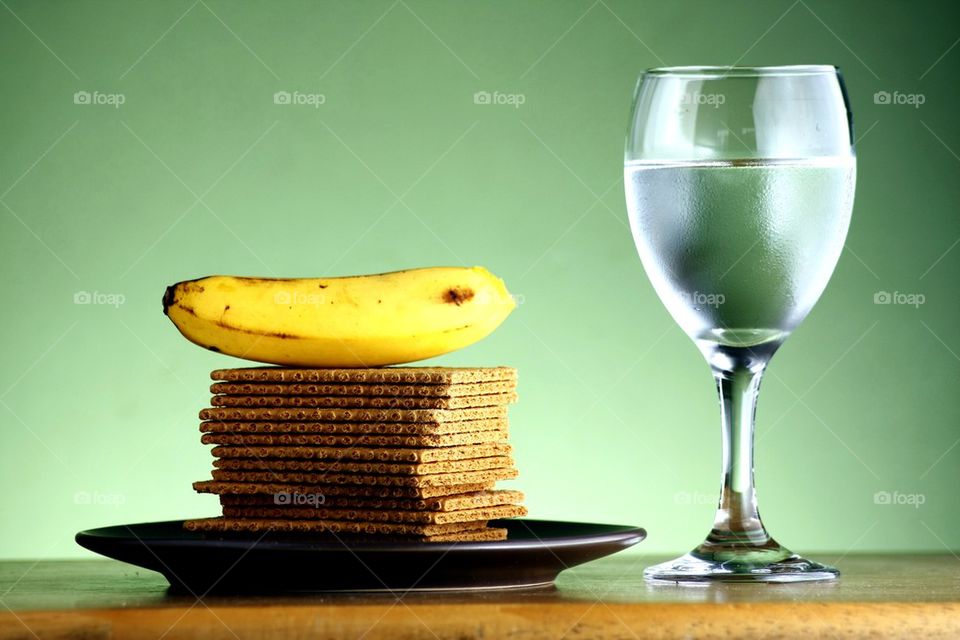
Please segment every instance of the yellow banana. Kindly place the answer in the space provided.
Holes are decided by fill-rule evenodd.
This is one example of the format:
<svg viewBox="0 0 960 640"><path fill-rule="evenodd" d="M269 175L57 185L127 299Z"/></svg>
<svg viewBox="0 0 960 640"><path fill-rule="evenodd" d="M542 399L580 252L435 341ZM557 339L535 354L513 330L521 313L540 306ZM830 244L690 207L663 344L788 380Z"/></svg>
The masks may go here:
<svg viewBox="0 0 960 640"><path fill-rule="evenodd" d="M163 300L164 312L187 339L205 348L246 359L280 365L310 367L369 367L410 362L440 355L470 345L491 333L516 306L502 281L483 268L434 267L363 276L329 278L278 279L214 276L179 283L167 288Z"/></svg>

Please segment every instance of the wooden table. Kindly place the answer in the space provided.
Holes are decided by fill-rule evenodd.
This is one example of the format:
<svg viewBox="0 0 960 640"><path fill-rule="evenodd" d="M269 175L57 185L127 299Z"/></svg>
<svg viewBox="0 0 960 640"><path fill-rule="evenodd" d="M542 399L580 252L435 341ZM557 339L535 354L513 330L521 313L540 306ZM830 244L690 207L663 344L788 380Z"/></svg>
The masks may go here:
<svg viewBox="0 0 960 640"><path fill-rule="evenodd" d="M769 637L786 638L960 638L960 559L951 555L850 555L839 559L816 553L817 559L839 565L844 575L838 583L719 585L705 587L651 586L642 581L641 567L665 558L625 553L564 572L554 589L447 594L409 594L399 599L389 594L338 594L270 597L210 596L198 601L190 596L168 594L165 580L158 574L108 560L0 562L0 639L63 638L222 638L228 640L255 638L351 638L458 639L699 638Z"/></svg>

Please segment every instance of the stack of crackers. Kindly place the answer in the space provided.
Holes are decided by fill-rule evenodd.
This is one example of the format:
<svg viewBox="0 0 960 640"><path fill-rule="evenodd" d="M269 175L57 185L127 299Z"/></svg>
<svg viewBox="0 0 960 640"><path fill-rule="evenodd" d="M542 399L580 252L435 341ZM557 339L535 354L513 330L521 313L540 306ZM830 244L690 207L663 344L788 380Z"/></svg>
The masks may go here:
<svg viewBox="0 0 960 640"><path fill-rule="evenodd" d="M505 539L506 529L487 525L492 520L526 515L521 492L494 488L495 482L517 477L508 439L507 406L516 401L516 369L508 368L391 367L364 369L302 369L259 367L212 371L212 407L200 411L202 443L214 445L213 479L194 483L196 491L219 495L223 516L185 521L185 528L195 531L260 533L271 531L347 536L352 539L394 539L443 542Z"/></svg>

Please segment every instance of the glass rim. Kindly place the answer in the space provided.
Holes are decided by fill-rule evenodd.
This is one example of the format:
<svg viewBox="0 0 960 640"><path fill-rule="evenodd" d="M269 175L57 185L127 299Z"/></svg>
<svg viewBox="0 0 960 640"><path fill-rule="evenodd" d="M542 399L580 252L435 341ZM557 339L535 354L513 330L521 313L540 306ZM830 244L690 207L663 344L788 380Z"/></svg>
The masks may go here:
<svg viewBox="0 0 960 640"><path fill-rule="evenodd" d="M644 75L676 77L692 77L713 78L736 77L785 76L817 75L828 74L834 75L839 73L839 67L832 65L781 65L777 66L672 66L656 67L645 70Z"/></svg>

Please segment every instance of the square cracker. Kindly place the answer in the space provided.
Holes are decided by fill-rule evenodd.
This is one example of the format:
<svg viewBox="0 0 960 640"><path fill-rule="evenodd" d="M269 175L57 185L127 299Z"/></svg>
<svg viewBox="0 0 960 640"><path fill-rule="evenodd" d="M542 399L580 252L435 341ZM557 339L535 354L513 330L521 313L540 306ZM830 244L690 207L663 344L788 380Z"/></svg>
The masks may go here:
<svg viewBox="0 0 960 640"><path fill-rule="evenodd" d="M417 511L379 510L344 508L335 509L323 507L239 506L223 506L223 516L229 518L305 519L310 520L355 521L394 523L429 524L440 524L483 521L523 516L527 514L526 508L520 505L500 505L496 506L465 509L453 511Z"/></svg>
<svg viewBox="0 0 960 640"><path fill-rule="evenodd" d="M269 528L256 532L249 531L241 527L228 528L224 525L218 525L214 522L204 523L193 522L189 525L192 530L222 536L250 537L254 535L261 536L272 533L282 536L306 536L312 542L340 545L387 544L449 543L499 541L507 539L508 529L489 527L432 535L400 534L379 534L320 531ZM189 528L185 522L184 529Z"/></svg>
<svg viewBox="0 0 960 640"><path fill-rule="evenodd" d="M199 416L201 420L230 421L256 421L335 422L407 422L436 424L461 421L489 419L507 419L507 410L505 406L491 406L460 409L358 409L336 408L327 409L313 408L260 408L212 407L201 410Z"/></svg>
<svg viewBox="0 0 960 640"><path fill-rule="evenodd" d="M482 483L516 478L519 474L515 468L509 468L452 473L444 473L419 476L326 473L312 471L293 471L281 468L235 471L215 468L212 472L212 479L223 482L259 482L289 484L342 485L367 485L405 487L444 486Z"/></svg>
<svg viewBox="0 0 960 640"><path fill-rule="evenodd" d="M450 543L496 541L506 540L508 536L508 530L504 528L496 528L488 526L486 528L428 536L374 535L348 534L329 534L332 542L349 545L363 544L404 543ZM312 541L325 534L311 534Z"/></svg>
<svg viewBox="0 0 960 640"><path fill-rule="evenodd" d="M481 529L487 525L486 521L463 522L439 524L367 522L359 521L312 520L215 517L188 520L184 521L184 528L191 531L263 533L269 531L306 533L319 532L374 534L429 535L440 535Z"/></svg>
<svg viewBox="0 0 960 640"><path fill-rule="evenodd" d="M208 480L193 482L194 491L224 496L274 496L281 493L289 494L318 495L328 498L335 495L338 499L351 500L355 498L376 499L402 499L425 500L489 491L494 488L494 481L490 480L465 484L417 486L407 487L400 486L307 484L299 483L278 483L270 479L264 482Z"/></svg>
<svg viewBox="0 0 960 640"><path fill-rule="evenodd" d="M263 395L296 396L302 397L323 396L396 397L423 398L447 398L512 393L516 390L516 380L504 380L475 383L457 384L367 384L345 383L321 383L317 382L303 383L276 382L272 383L254 382L216 382L210 385L211 393L220 394L252 396Z"/></svg>
<svg viewBox="0 0 960 640"><path fill-rule="evenodd" d="M212 380L255 382L298 382L391 384L452 384L507 380L515 380L517 376L516 368L499 366L480 368L436 367L388 367L366 368L312 369L277 367L259 367L213 370L210 375Z"/></svg>
<svg viewBox="0 0 960 640"><path fill-rule="evenodd" d="M441 435L339 435L305 434L225 434L221 433L205 434L200 438L203 444L240 444L250 446L314 446L337 447L442 447L490 444L505 442L508 436L506 431L493 430L468 433L457 433Z"/></svg>
<svg viewBox="0 0 960 640"><path fill-rule="evenodd" d="M358 509L408 511L453 511L505 505L521 504L524 499L523 493L515 490L485 490L427 498L388 498L322 495L314 489L306 492L305 497L318 496L322 507L334 509ZM299 504L302 500L297 492L283 491L276 491L268 493L248 494L219 494L220 505L226 507L277 506L281 504Z"/></svg>
<svg viewBox="0 0 960 640"><path fill-rule="evenodd" d="M508 530L504 528L486 527L488 528L478 530L444 534L423 537L422 542L431 542L435 543L444 542L464 542L497 541L506 540L508 535Z"/></svg>
<svg viewBox="0 0 960 640"><path fill-rule="evenodd" d="M211 397L212 407L230 407L253 408L259 407L276 408L280 407L300 408L405 409L457 409L507 405L517 401L517 394L512 392L504 393L488 393L480 395L468 395L453 397L404 397L349 395L227 395L228 391Z"/></svg>
<svg viewBox="0 0 960 640"><path fill-rule="evenodd" d="M491 457L460 460L446 460L434 462L420 463L364 462L348 460L313 460L309 461L289 460L277 460L266 458L240 458L222 459L215 461L215 468L227 470L273 470L310 471L328 473L349 473L399 475L426 475L438 473L455 473L491 469L508 468L513 466L513 459L508 456L489 456Z"/></svg>
<svg viewBox="0 0 960 640"><path fill-rule="evenodd" d="M332 434L433 435L455 434L484 431L505 430L509 427L506 419L473 420L444 423L352 422L297 422L275 421L205 421L200 424L200 432L243 433L277 433Z"/></svg>
<svg viewBox="0 0 960 640"><path fill-rule="evenodd" d="M345 460L418 463L436 462L444 460L460 460L498 456L508 456L512 451L512 446L504 442L495 443L439 447L409 448L364 447L276 446L217 445L210 451L215 457L222 458L287 459L306 460Z"/></svg>

